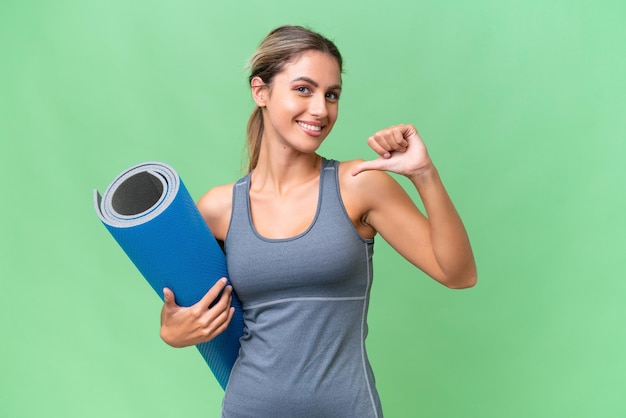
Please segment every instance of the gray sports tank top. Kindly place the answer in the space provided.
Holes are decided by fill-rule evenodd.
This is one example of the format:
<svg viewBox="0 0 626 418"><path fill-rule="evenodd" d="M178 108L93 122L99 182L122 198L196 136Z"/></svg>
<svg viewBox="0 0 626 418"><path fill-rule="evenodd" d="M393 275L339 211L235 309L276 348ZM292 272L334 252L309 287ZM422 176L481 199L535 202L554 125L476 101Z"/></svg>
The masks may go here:
<svg viewBox="0 0 626 418"><path fill-rule="evenodd" d="M365 349L369 295L372 282L373 239L363 239L356 231L344 208L339 191L337 162L323 159L316 215L309 228L300 235L285 239L267 239L257 233L251 221L249 197L250 174L234 185L231 221L225 242L225 249L230 280L242 304L245 327L238 359L234 365L224 396L222 418L338 417L347 418L382 417L382 411L372 372Z"/></svg>

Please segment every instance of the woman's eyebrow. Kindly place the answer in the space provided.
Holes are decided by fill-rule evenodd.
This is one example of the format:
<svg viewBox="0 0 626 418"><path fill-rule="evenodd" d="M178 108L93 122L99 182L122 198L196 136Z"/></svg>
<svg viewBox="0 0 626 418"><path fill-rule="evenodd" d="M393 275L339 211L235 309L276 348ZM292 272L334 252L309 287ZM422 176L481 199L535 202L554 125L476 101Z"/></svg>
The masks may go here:
<svg viewBox="0 0 626 418"><path fill-rule="evenodd" d="M310 78L305 76L301 76L291 80L292 84L293 82L304 81L308 83L317 88L320 86L317 82ZM342 88L340 84L336 84L329 87L328 90L341 90Z"/></svg>

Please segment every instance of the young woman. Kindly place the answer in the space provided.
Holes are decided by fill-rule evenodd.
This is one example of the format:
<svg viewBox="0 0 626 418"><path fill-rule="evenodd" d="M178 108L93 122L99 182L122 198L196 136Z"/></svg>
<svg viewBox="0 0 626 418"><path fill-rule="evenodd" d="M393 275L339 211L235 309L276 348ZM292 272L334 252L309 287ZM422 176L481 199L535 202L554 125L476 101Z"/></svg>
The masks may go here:
<svg viewBox="0 0 626 418"><path fill-rule="evenodd" d="M256 106L248 124L249 174L235 183L213 188L200 199L197 206L216 238L224 242L230 279L243 306L245 326L239 357L233 368L223 401L223 417L382 417L382 410L365 348L367 310L372 279L372 254L375 235L379 234L408 261L448 288L467 288L476 284L476 268L466 231L415 128L411 124L393 126L375 133L367 142L380 157L372 161L359 160L340 162L325 159L316 152L336 123L342 86L342 57L333 42L316 33L298 26L283 26L272 31L260 45L251 61L250 87ZM190 308L177 307L172 291L165 290L161 335L168 344L178 347L207 342L224 330L232 317L231 290L224 280L215 285L200 302ZM423 215L400 185L386 171L404 175L412 182L422 199L427 216ZM218 303L208 307L224 288Z"/></svg>

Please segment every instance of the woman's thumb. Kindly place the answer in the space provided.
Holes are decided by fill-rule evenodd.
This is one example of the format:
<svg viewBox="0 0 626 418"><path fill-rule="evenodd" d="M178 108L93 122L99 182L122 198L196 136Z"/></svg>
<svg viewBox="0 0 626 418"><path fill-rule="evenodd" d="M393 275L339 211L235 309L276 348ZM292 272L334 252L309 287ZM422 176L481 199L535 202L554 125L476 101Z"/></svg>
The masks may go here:
<svg viewBox="0 0 626 418"><path fill-rule="evenodd" d="M163 299L165 304L169 306L171 306L175 305L175 297L173 292L168 288L163 288Z"/></svg>
<svg viewBox="0 0 626 418"><path fill-rule="evenodd" d="M355 176L364 171L373 170L379 170L384 169L385 160L381 158L377 158L379 159L368 161L363 161L359 163L354 166L351 172L352 176Z"/></svg>

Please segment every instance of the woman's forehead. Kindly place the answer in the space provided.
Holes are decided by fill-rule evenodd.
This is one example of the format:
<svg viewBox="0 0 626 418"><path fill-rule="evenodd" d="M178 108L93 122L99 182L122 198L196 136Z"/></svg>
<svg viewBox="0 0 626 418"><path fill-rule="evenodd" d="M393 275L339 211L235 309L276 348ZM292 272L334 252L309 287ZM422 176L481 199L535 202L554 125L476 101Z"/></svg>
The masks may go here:
<svg viewBox="0 0 626 418"><path fill-rule="evenodd" d="M313 81L319 84L330 85L341 85L341 72L337 60L330 54L318 51L307 51L298 56L291 62L287 63L280 74L288 81L297 80L305 78Z"/></svg>

